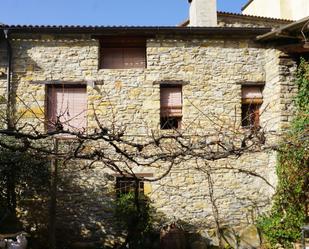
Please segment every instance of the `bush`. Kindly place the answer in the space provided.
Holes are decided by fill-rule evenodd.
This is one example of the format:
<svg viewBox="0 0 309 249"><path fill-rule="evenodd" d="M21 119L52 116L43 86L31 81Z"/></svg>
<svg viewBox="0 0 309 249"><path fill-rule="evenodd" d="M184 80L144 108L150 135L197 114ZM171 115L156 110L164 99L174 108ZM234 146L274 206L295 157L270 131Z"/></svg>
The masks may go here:
<svg viewBox="0 0 309 249"><path fill-rule="evenodd" d="M136 199L134 193L130 193L126 194L122 194L117 198L116 203L115 215L117 219L119 226L127 232L127 238L126 242L130 245L130 248L137 249L147 248L145 246L147 241L153 230L152 209L148 198L142 194Z"/></svg>
<svg viewBox="0 0 309 249"><path fill-rule="evenodd" d="M16 210L20 203L25 199L33 196L37 196L48 188L48 184L49 174L47 161L41 157L24 152L20 152L12 151L0 148L0 208L0 222L3 222L0 225L0 232L14 232L21 229L21 224L18 222Z"/></svg>

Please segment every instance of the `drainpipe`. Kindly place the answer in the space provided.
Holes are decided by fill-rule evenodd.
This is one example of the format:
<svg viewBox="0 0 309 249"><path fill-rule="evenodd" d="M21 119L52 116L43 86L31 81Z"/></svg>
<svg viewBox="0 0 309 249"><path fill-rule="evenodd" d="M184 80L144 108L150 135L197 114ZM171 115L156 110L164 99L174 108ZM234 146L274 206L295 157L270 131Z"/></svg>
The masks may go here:
<svg viewBox="0 0 309 249"><path fill-rule="evenodd" d="M4 29L3 31L6 42L7 48L7 55L8 59L7 68L7 112L6 116L7 120L7 128L10 129L8 130L13 129L13 122L11 108L11 82L12 64L12 49L11 44L9 38L9 31L8 29Z"/></svg>

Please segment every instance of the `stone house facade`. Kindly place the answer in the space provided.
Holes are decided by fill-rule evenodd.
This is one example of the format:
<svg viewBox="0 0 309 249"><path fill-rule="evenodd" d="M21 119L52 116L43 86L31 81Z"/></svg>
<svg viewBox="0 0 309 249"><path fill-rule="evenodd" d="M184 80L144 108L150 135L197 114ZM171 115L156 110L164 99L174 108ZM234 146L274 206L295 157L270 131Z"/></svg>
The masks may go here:
<svg viewBox="0 0 309 249"><path fill-rule="evenodd" d="M5 99L7 93L8 71L7 40L9 40L12 52L11 69L11 88L16 97L16 114L24 113L18 125L29 123L45 131L46 125L42 121L62 108L54 106L57 101L73 101L69 111L77 114L86 106L86 112L75 125L83 124L90 130L96 127L95 109L101 118L110 126L111 117L126 128L128 136L146 136L150 130L162 131L171 128L179 128L188 134L216 132L216 123L228 127L232 124L242 130L245 117L243 112L249 110L243 100L247 94L257 95L260 100L258 104L259 115L258 120L246 120L249 126L257 122L266 132L273 143L293 119L293 96L297 90L293 84L298 56L283 52L275 42L258 42L255 38L292 21L218 12L217 27L187 27L188 22L176 27L113 27L43 26L0 26L2 33L0 49L0 90ZM241 228L254 222L257 216L268 209L270 205L276 182L275 168L276 162L276 152L267 150L252 155L246 154L237 159L229 158L211 162L212 167L224 168L215 172L212 177L215 198L219 211L219 220L222 225ZM113 207L112 202L115 198L116 184L122 184L119 176L99 165L82 171L74 170L74 166L60 172L71 179L59 187L58 225L70 239L83 238L103 239L108 243L113 240L116 230L110 223L113 218ZM150 197L157 212L166 221L180 220L191 225L191 229L204 235L215 226L207 181L207 176L197 169L204 161L188 160L174 167L168 175L159 181L143 183L143 191ZM160 175L160 169L149 169L135 168L135 173L151 178ZM169 111L174 115L162 116L162 98L167 99L167 105L179 106ZM255 172L264 179L248 175L236 170L225 170L226 166Z"/></svg>

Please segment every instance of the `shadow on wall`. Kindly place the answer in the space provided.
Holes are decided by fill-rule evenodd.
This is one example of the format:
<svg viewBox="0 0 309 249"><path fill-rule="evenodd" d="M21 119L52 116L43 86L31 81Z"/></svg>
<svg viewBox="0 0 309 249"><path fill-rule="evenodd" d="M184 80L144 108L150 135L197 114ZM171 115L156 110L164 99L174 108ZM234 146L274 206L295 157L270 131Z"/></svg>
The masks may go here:
<svg viewBox="0 0 309 249"><path fill-rule="evenodd" d="M44 219L46 211L43 207L48 189L49 181L48 163L45 159L39 156L29 154L17 151L9 151L1 148L0 153L0 225L0 234L13 234L25 230L29 231L37 229L44 230L40 225ZM34 202L38 207L31 205L32 208L37 209L33 218L31 209L28 209L28 204ZM11 139L11 143L16 145L15 140ZM30 219L23 219L29 215ZM6 142L10 142L8 138Z"/></svg>
<svg viewBox="0 0 309 249"><path fill-rule="evenodd" d="M124 228L120 225L115 216L115 203L116 197L114 187L115 183L113 177L107 177L103 170L99 168L81 170L72 169L72 165L76 167L73 162L71 166L59 170L56 224L56 232L57 248L61 249L64 248L83 248L96 249L103 248L118 249L123 242L127 234ZM147 249L184 249L205 248L203 247L196 247L209 245L210 240L201 236L197 233L186 231L197 231L199 227L179 220L176 224L169 221L165 215L152 208L151 214L154 218L153 223L153 229L144 235L143 242ZM49 199L48 192L41 192L39 197L28 191L29 198L20 202L20 208L23 212L21 218L23 225L23 229L31 233L30 246L33 249L40 249L46 247L48 235L48 217Z"/></svg>
<svg viewBox="0 0 309 249"><path fill-rule="evenodd" d="M57 248L68 248L69 245L75 242L96 242L101 244L107 240L114 240L118 231L112 226L113 222L113 210L114 194L110 192L103 177L97 172L91 170L79 171L70 171L59 166L57 201L56 224L56 232ZM30 184L26 181L21 182L16 188L16 192L22 192L21 198L17 199L17 216L5 211L6 209L0 209L1 220L0 233L4 234L25 231L31 235L29 240L30 248L35 249L45 248L47 244L50 201L49 182L49 174L40 177L38 169L34 175L27 175L33 179L42 178L40 187L32 188ZM6 200L0 199L0 207L5 206ZM94 176L97 176L96 184L91 184ZM101 177L101 181L97 180Z"/></svg>
<svg viewBox="0 0 309 249"><path fill-rule="evenodd" d="M81 171L72 171L67 168L63 170L60 183L59 184L57 217L57 235L56 235L59 245L64 245L73 244L78 245L83 243L96 244L101 245L114 240L118 232L116 228L112 225L115 224L114 211L115 193L113 190L113 183L112 179L108 179L104 173L98 168L92 169L88 169Z"/></svg>
<svg viewBox="0 0 309 249"><path fill-rule="evenodd" d="M65 167L59 166L57 213L56 216L56 236L58 248L105 248L115 248L122 243L126 235L125 229L121 228L115 217L115 203L116 199L115 188L115 180L113 176L107 175L103 168L99 166L92 168L81 169L86 165L79 165L73 161ZM22 199L18 201L18 217L23 226L18 225L15 227L5 226L1 226L0 229L7 228L0 232L18 232L22 229L31 234L31 248L37 249L45 248L48 235L49 199L48 186L49 182L44 173L41 178L37 170L34 170L34 174L26 176L41 180L40 188L31 188L29 184L22 183L16 191L22 191ZM147 235L148 237L144 239L148 245L148 249L154 249L158 248L165 249L169 248L178 249L202 248L208 246L215 236L217 235L201 231L201 224L190 224L187 222L181 221L175 224L162 213L157 210L152 210L153 217L158 217L153 220L154 226L153 231ZM258 233L254 227L250 227L239 233L224 227L225 233L231 234L229 243L240 243L238 239L243 234L251 234L250 241L254 239L259 242ZM258 209L257 204L249 198L241 199L238 198L237 202L241 205L248 205L249 202ZM15 223L8 219L6 222L9 224ZM220 224L225 223L220 218ZM251 220L256 219L253 214ZM208 205L212 204L205 199ZM161 247L160 244L160 235L161 237ZM218 206L219 210L220 215L220 206ZM162 227L161 233L159 232Z"/></svg>
<svg viewBox="0 0 309 249"><path fill-rule="evenodd" d="M56 226L56 237L58 248L67 248L74 244L76 248L94 245L97 249L99 245L112 243L119 232L115 226L114 210L115 194L113 187L113 179L106 177L106 173L99 167L88 169L79 169L85 165L79 165L75 162L71 162L70 164L60 168L59 173L57 199Z"/></svg>

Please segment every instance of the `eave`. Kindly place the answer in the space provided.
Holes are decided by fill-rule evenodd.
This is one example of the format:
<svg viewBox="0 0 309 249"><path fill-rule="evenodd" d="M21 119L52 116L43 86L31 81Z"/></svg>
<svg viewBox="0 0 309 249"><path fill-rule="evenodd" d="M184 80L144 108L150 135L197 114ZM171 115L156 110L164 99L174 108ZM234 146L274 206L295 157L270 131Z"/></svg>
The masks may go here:
<svg viewBox="0 0 309 249"><path fill-rule="evenodd" d="M261 42L270 42L275 43L277 48L288 53L293 53L298 54L305 53L309 53L309 16L300 20L284 26L280 28L265 34L257 36L257 40Z"/></svg>
<svg viewBox="0 0 309 249"><path fill-rule="evenodd" d="M134 35L145 36L164 35L169 36L171 35L186 36L190 35L195 36L218 36L238 38L254 38L259 35L264 34L272 30L269 28L227 27L178 27L156 26L158 27L140 26L137 27L133 26L36 26L28 25L30 26L22 25L24 26L16 25L7 25L0 27L0 29L8 29L11 34L86 34L96 36L102 36L107 35L111 36L115 35Z"/></svg>
<svg viewBox="0 0 309 249"><path fill-rule="evenodd" d="M308 33L309 31L309 17L306 17L300 20L286 25L282 27L268 33L257 36L257 40L262 41L271 41L280 39L295 40L300 40L304 39L304 37L301 32Z"/></svg>

